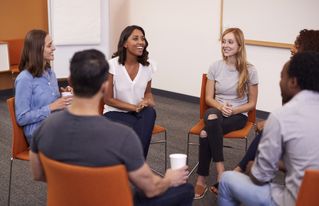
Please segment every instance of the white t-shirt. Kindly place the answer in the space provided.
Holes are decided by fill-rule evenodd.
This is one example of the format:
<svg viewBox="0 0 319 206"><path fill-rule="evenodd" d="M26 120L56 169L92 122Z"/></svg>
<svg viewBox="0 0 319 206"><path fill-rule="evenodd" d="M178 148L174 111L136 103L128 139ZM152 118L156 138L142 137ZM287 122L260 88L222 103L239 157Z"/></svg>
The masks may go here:
<svg viewBox="0 0 319 206"><path fill-rule="evenodd" d="M150 62L149 66L144 66L141 64L139 64L139 70L134 80L131 79L124 65L120 64L118 61L118 57L109 60L109 73L113 75L113 98L132 104L138 104L144 97L145 92L148 82L151 81L153 75L156 70L156 66L153 62L149 61ZM106 112L113 111L128 112L117 108L105 105L104 109L104 113Z"/></svg>
<svg viewBox="0 0 319 206"><path fill-rule="evenodd" d="M239 74L235 67L227 65L224 60L219 60L211 65L208 72L207 77L209 79L215 81L215 99L219 102L223 104L227 102L233 106L233 107L237 107L244 104L248 103L248 91L245 91L243 97L239 98L237 92L238 81L239 79ZM256 68L252 65L248 65L248 76L247 85L258 85L258 76Z"/></svg>

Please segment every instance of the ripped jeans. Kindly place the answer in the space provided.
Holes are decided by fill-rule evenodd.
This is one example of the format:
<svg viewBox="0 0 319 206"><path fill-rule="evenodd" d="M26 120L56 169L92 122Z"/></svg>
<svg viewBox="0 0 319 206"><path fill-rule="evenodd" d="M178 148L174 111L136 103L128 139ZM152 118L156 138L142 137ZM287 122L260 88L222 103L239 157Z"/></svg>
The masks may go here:
<svg viewBox="0 0 319 206"><path fill-rule="evenodd" d="M221 112L217 109L213 108L209 108L205 113L204 118L205 126L203 130L205 130L207 134L207 138L200 137L199 156L199 165L197 171L198 175L205 176L209 176L209 170L211 159L215 162L224 162L223 151L223 135L232 131L240 129L244 127L247 121L247 116L242 114L238 114L227 117L224 117Z"/></svg>

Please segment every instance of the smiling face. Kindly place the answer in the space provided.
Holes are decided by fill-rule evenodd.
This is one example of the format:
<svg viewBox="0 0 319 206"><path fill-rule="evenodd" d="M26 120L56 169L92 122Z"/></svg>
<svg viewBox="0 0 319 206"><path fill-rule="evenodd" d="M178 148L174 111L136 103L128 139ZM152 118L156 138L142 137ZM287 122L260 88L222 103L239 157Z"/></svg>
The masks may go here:
<svg viewBox="0 0 319 206"><path fill-rule="evenodd" d="M239 48L239 46L238 42L237 42L233 32L232 32L225 34L223 37L221 46L222 48L223 55L228 58L229 57L235 56L238 52Z"/></svg>
<svg viewBox="0 0 319 206"><path fill-rule="evenodd" d="M50 35L48 35L45 37L45 41L43 53L43 57L45 62L49 62L53 60L54 60L54 56L55 46L54 47L52 39Z"/></svg>
<svg viewBox="0 0 319 206"><path fill-rule="evenodd" d="M140 56L142 56L144 50L146 45L146 41L144 36L142 32L143 31L137 30L139 29L134 29L130 36L128 38L124 46L126 49L126 51L127 55Z"/></svg>

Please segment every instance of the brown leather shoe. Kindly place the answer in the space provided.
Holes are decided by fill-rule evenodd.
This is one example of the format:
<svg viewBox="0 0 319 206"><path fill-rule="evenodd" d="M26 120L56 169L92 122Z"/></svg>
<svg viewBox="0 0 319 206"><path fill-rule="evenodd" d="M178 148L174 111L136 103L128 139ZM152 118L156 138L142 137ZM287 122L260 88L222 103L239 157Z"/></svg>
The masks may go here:
<svg viewBox="0 0 319 206"><path fill-rule="evenodd" d="M208 189L207 186L205 187L201 185L197 184L195 187L195 194L194 199L197 200L195 199L200 199L204 197Z"/></svg>

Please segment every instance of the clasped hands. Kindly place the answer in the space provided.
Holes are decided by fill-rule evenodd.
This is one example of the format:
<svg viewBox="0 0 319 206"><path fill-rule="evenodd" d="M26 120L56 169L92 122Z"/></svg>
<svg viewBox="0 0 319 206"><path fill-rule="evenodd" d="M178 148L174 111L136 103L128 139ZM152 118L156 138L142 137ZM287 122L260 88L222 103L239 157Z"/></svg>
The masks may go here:
<svg viewBox="0 0 319 206"><path fill-rule="evenodd" d="M148 107L149 106L149 102L148 99L144 99L146 98L142 99L142 101L141 101L136 105L135 112L137 112L137 113L141 111L144 107Z"/></svg>
<svg viewBox="0 0 319 206"><path fill-rule="evenodd" d="M227 102L226 103L222 105L220 111L221 111L223 116L226 117L228 117L232 115L233 113L233 109L232 105Z"/></svg>
<svg viewBox="0 0 319 206"><path fill-rule="evenodd" d="M71 104L72 98L72 96L64 96L59 98L49 105L49 109L52 111L54 111L66 108L67 106ZM62 92L71 92L73 95L73 88L69 86L68 86L64 88L62 87L60 88Z"/></svg>

